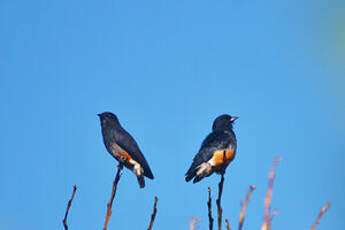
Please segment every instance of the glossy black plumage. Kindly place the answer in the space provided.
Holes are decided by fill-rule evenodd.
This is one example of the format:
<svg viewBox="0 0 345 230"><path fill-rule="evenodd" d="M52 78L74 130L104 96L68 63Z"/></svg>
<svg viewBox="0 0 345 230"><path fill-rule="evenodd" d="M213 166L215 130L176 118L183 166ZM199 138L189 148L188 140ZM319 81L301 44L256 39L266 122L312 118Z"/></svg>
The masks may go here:
<svg viewBox="0 0 345 230"><path fill-rule="evenodd" d="M226 169L217 168L216 165L212 165L211 172L207 175L198 176L197 173L200 167L203 163L207 163L213 158L215 153L219 151L231 150L233 155L231 161L235 156L237 147L237 143L235 134L232 129L233 121L237 119L237 117L232 117L226 114L218 117L215 120L212 127L212 131L203 141L199 151L194 158L192 163L189 169L186 174L186 178L185 178L187 182L194 178L193 182L195 183L199 181L205 177L210 176L214 172L219 172Z"/></svg>
<svg viewBox="0 0 345 230"><path fill-rule="evenodd" d="M146 160L139 147L134 139L120 124L117 117L113 113L107 112L101 113L103 114L98 114L100 118L102 130L103 140L107 150L114 158L120 161L119 154L128 153L133 160L140 164L143 170L143 175L151 179L155 178L154 177L150 168ZM132 169L132 165L128 164L123 164L128 168ZM138 178L139 182L144 178Z"/></svg>

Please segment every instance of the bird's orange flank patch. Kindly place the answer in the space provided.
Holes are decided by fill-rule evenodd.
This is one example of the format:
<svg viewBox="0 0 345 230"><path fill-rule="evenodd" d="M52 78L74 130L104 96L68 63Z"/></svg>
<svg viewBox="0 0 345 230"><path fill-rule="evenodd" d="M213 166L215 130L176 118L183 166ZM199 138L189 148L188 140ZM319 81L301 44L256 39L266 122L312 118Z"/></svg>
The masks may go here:
<svg viewBox="0 0 345 230"><path fill-rule="evenodd" d="M225 152L225 162L226 166L233 160L234 156L234 152L233 150L225 149L223 150L219 150L215 152L212 159L216 168L216 169L220 169L223 163L224 155L224 150Z"/></svg>
<svg viewBox="0 0 345 230"><path fill-rule="evenodd" d="M133 159L130 155L130 154L125 151L122 151L118 156L119 159L118 160L127 162L132 159Z"/></svg>

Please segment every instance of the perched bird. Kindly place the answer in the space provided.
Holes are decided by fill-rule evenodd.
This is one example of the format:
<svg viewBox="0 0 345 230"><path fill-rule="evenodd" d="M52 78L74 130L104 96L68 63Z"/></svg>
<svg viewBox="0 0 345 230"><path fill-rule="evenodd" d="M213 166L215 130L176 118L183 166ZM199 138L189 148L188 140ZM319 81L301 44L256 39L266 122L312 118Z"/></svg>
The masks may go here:
<svg viewBox="0 0 345 230"><path fill-rule="evenodd" d="M99 115L102 129L103 141L107 150L112 156L126 167L131 170L137 177L140 187L144 189L145 185L144 175L152 180L154 177L148 164L145 158L133 137L121 126L117 117L112 113L108 112L104 112Z"/></svg>
<svg viewBox="0 0 345 230"><path fill-rule="evenodd" d="M185 175L185 180L188 182L194 178L193 183L198 183L202 178L210 176L213 172L220 173L224 173L226 168L229 164L234 158L236 153L237 143L235 134L232 129L233 123L239 117L233 117L229 115L225 114L216 118L213 123L212 131L203 141L199 151L194 158L191 166Z"/></svg>

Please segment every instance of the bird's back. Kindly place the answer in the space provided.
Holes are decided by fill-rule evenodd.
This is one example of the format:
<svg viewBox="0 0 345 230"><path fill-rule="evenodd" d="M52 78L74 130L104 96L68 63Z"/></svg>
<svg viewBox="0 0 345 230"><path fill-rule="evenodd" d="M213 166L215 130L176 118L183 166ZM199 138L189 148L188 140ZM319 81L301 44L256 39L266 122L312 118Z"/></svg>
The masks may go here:
<svg viewBox="0 0 345 230"><path fill-rule="evenodd" d="M130 154L130 156L142 166L144 170L144 175L149 178L153 179L154 177L150 168L147 162L138 145L132 136L123 128L119 125L117 126L106 127L102 129L104 143L109 153L112 154L112 148L114 143L124 150L125 151Z"/></svg>

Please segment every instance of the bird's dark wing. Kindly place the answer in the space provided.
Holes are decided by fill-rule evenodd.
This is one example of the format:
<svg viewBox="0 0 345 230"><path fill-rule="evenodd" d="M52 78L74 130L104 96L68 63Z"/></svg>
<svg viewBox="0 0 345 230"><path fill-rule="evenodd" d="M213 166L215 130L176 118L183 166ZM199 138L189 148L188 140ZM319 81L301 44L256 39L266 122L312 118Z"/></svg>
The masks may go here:
<svg viewBox="0 0 345 230"><path fill-rule="evenodd" d="M154 177L150 168L144 156L140 150L136 142L132 136L125 130L122 128L120 128L115 131L114 135L115 141L120 147L128 153L129 153L132 158L139 163L144 170L144 175L152 180Z"/></svg>
<svg viewBox="0 0 345 230"><path fill-rule="evenodd" d="M210 160L212 158L215 151L218 150L224 149L228 147L232 140L230 134L223 131L216 131L209 134L202 143L202 144L199 151L195 157L194 156L193 162L186 174L187 178L185 179L188 180L192 178L196 169L199 165Z"/></svg>

